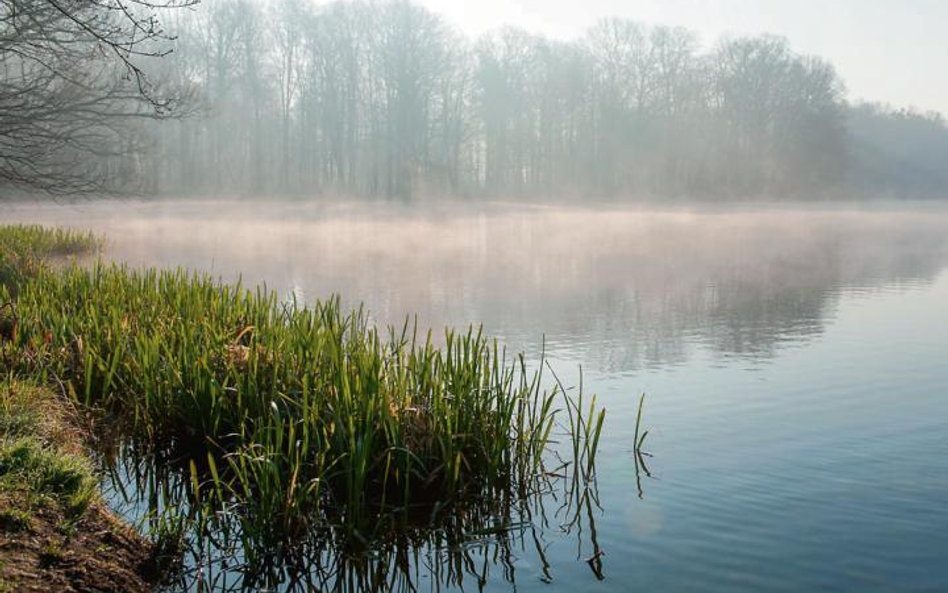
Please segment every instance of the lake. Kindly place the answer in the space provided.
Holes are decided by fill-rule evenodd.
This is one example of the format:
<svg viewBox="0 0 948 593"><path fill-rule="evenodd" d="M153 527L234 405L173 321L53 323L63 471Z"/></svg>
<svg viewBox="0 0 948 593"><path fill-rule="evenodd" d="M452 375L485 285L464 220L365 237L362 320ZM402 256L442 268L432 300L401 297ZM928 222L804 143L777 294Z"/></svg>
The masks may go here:
<svg viewBox="0 0 948 593"><path fill-rule="evenodd" d="M62 204L31 202L0 205L3 222L43 223L97 230L107 237L106 257L135 266L184 266L250 285L262 283L303 304L338 293L347 305L363 304L377 322L401 324L409 313L424 327L483 325L486 332L536 361L542 350L565 384L577 385L581 367L585 391L598 394L607 416L598 465L599 505L569 530L553 505L547 518L533 517L507 545L475 533L463 544L467 565L445 576L445 562L436 549L419 548L410 575L386 585L392 589L517 591L948 591L948 225L948 207L932 204L879 203L660 208L544 206L511 203L406 205L366 202L135 201L113 200ZM646 393L647 469L633 454L635 418L641 393ZM337 590L372 588L351 582Z"/></svg>

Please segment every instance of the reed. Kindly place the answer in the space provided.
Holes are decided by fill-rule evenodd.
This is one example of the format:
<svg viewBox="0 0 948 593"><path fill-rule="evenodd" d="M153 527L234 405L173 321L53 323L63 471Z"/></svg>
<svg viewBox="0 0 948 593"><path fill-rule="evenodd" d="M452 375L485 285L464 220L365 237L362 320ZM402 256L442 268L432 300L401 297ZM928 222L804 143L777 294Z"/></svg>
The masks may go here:
<svg viewBox="0 0 948 593"><path fill-rule="evenodd" d="M0 358L5 369L54 382L84 408L100 410L118 420L129 437L170 457L188 459L192 497L207 522L226 514L229 525L235 518L248 555L254 548L270 549L321 527L341 529L358 541L370 538L391 515L426 514L465 499L523 495L541 475L556 419L565 411L575 459L573 480L587 480L591 476L604 414L591 401L570 397L558 383L545 390L541 365L532 371L522 355L511 356L478 330L446 331L438 348L430 332L420 333L415 323L382 330L370 325L363 310L344 311L336 298L305 306L280 300L274 291L222 283L202 274L97 264L91 267L38 268L16 286L16 327L4 340ZM52 253L96 242L85 235L47 235L33 226L10 231L11 245L25 253Z"/></svg>
<svg viewBox="0 0 948 593"><path fill-rule="evenodd" d="M100 248L103 243L101 239L90 232L59 228L50 228L39 225L5 225L0 227L0 254L20 256L29 255L46 258L56 256L78 255L94 251Z"/></svg>
<svg viewBox="0 0 948 593"><path fill-rule="evenodd" d="M51 229L36 225L0 225L0 287L4 287L9 293L14 293L18 285L37 275L40 269L52 258L63 257L93 252L101 248L103 242L92 233L65 229Z"/></svg>

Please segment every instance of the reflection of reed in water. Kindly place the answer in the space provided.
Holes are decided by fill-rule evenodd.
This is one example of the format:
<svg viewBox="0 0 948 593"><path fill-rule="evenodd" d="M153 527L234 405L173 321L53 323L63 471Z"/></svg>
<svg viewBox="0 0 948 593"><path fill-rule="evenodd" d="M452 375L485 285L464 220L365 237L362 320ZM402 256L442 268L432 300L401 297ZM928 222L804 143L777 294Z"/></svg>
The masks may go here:
<svg viewBox="0 0 948 593"><path fill-rule="evenodd" d="M648 478L653 477L646 462L646 458L653 455L644 451L643 446L648 434L648 430L643 430L642 425L642 418L645 399L645 394L641 394L636 419L633 440L634 445L633 450L633 455L635 470L637 493L639 499L644 499L644 492L642 484L642 478L643 474Z"/></svg>
<svg viewBox="0 0 948 593"><path fill-rule="evenodd" d="M274 547L271 540L258 541L242 532L238 505L220 507L195 497L194 477L182 458L171 459L164 453L128 440L103 455L108 472L107 488L113 507L137 523L155 540L159 564L168 571L167 591L246 591L267 590L297 592L316 590L346 592L417 591L423 581L427 590L459 589L473 583L479 590L495 578L514 585L517 581L516 556L531 554L542 571L542 581L553 582L555 569L548 560L549 536L574 538L577 558L587 563L595 579L604 579L603 552L597 540L596 517L602 514L596 481L594 441L601 426L598 417L588 422L582 409L594 409L594 402L584 401L581 388L575 398L564 398L570 405L554 436L560 446L550 454L549 469L537 474L528 484L495 496L479 496L378 515L372 539L353 540L341 517L336 524L324 524L301 540Z"/></svg>

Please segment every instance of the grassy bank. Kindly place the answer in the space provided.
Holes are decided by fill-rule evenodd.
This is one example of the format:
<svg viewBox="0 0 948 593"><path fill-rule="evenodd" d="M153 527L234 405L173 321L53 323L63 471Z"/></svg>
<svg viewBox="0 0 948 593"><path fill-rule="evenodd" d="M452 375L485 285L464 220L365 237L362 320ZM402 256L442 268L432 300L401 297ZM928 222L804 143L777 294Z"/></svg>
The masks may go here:
<svg viewBox="0 0 948 593"><path fill-rule="evenodd" d="M60 507L71 517L79 517L86 511L96 492L96 482L90 462L83 456L78 444L79 440L63 417L62 404L43 389L7 378L0 387L0 477L5 491L14 491L22 494L23 509L13 512L8 509L0 509L0 521L8 525L27 524L29 512L34 506L49 502ZM15 514L20 512L24 513L20 522Z"/></svg>
<svg viewBox="0 0 948 593"><path fill-rule="evenodd" d="M97 472L84 444L86 435L72 402L54 392L47 383L16 374L4 365L0 379L0 592L79 591L91 590L133 592L149 590L149 582L155 574L151 545L110 513L99 493ZM0 228L0 340L5 348L17 332L15 297L21 287L38 278L56 258L90 252L100 245L97 239L87 234L20 226Z"/></svg>
<svg viewBox="0 0 948 593"><path fill-rule="evenodd" d="M106 507L98 493L98 480L91 461L82 445L82 434L67 403L44 387L17 380L8 376L0 380L0 592L85 591L143 592L149 590L149 583L155 576L151 545L135 532L116 519Z"/></svg>
<svg viewBox="0 0 948 593"><path fill-rule="evenodd" d="M223 284L209 277L180 271L133 270L113 265L51 269L41 262L52 254L76 252L96 246L96 238L34 228L0 228L0 246L11 270L0 292L0 302L7 302L0 364L8 373L58 387L75 406L109 416L125 441L162 459L176 460L190 476L190 516L210 526L234 525L246 553L274 550L321 529L344 534L347 541L365 542L409 518L431 517L444 509L476 501L510 500L528 495L549 473L544 469L554 428L561 419L571 436L568 460L557 463L576 481L590 479L604 414L594 404L567 395L557 383L546 391L541 370L529 370L523 356L510 357L478 331L447 332L438 348L429 333L419 333L413 325L383 329L370 326L362 310L344 311L335 299L307 306L281 301L273 291Z"/></svg>

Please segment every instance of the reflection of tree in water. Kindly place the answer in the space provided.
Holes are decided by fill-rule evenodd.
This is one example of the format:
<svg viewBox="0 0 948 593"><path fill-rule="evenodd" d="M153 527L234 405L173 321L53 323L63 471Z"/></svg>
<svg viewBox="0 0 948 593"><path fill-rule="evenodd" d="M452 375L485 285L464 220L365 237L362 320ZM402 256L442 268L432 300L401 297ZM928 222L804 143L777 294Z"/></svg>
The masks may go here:
<svg viewBox="0 0 948 593"><path fill-rule="evenodd" d="M801 231L768 220L758 229L725 239L722 243L690 236L705 251L666 251L657 262L639 254L640 260L624 262L627 273L603 280L601 269L621 266L601 257L593 262L601 268L588 285L600 287L598 291L559 292L565 301L557 306L566 319L558 319L544 308L533 313L545 315L534 327L568 327L564 332L550 336L554 346L561 345L564 353L595 364L604 372L623 372L643 368L681 364L689 359L695 347L704 347L719 355L758 359L772 357L782 344L805 341L822 333L841 295L851 292L872 291L930 283L948 262L948 219L936 217L930 220L867 214L837 217ZM576 277L574 285L583 285L583 277Z"/></svg>
<svg viewBox="0 0 948 593"><path fill-rule="evenodd" d="M401 323L406 313L417 313L423 326L480 324L517 347L538 351L543 335L555 356L580 359L604 371L616 372L684 363L701 347L723 356L770 357L782 343L805 340L821 333L841 294L931 281L948 262L948 211L940 206L912 209L896 204L885 210L771 208L757 211L645 211L585 208L534 208L504 204L473 206L430 205L427 209L378 205L341 204L226 205L199 202L176 204L83 205L82 211L36 206L10 212L10 217L97 227L110 236L113 256L135 263L186 265L290 291L302 298L319 298L337 291L351 303L363 301L379 321Z"/></svg>
<svg viewBox="0 0 948 593"><path fill-rule="evenodd" d="M901 232L867 236L852 229L844 229L806 245L804 249L777 257L750 271L738 270L714 284L708 305L709 330L706 337L714 352L743 355L753 358L769 358L782 343L803 341L821 333L841 294L851 290L878 289L900 284L905 280L930 282L945 265L948 240L943 232L915 234L908 228Z"/></svg>

